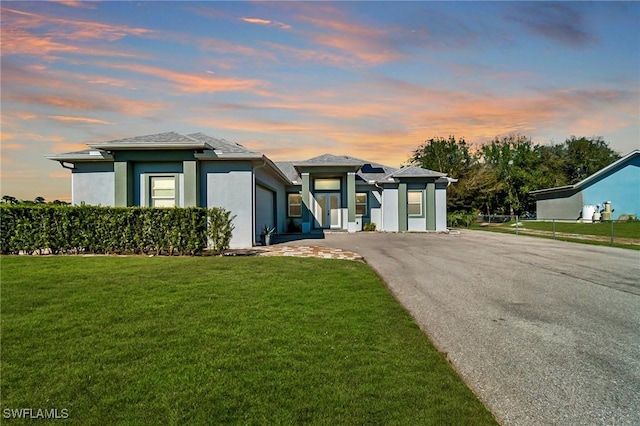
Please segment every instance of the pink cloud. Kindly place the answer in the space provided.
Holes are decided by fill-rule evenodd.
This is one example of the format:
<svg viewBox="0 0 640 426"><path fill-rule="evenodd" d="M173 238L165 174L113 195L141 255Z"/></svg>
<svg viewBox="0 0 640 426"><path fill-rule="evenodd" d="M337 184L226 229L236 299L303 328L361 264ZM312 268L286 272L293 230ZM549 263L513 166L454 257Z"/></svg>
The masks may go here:
<svg viewBox="0 0 640 426"><path fill-rule="evenodd" d="M136 55L113 49L103 49L92 47L84 47L56 41L50 36L42 36L33 34L23 29L9 26L2 26L1 30L2 40L2 56L13 55L30 55L41 56L48 60L53 60L57 59L56 54L60 54L64 53L68 54L98 56L127 57L136 57Z"/></svg>
<svg viewBox="0 0 640 426"><path fill-rule="evenodd" d="M170 82L179 90L186 93L208 93L223 92L244 91L256 93L265 93L260 87L266 85L262 81L255 79L246 79L231 77L220 77L205 73L200 75L186 73L155 67L137 64L104 64L104 66L116 69L123 69L155 77Z"/></svg>
<svg viewBox="0 0 640 426"><path fill-rule="evenodd" d="M272 23L272 21L258 18L254 18L244 17L240 19L243 21L249 23L257 24L268 25Z"/></svg>
<svg viewBox="0 0 640 426"><path fill-rule="evenodd" d="M107 24L97 22L76 20L53 17L3 7L2 10L8 21L4 25L30 29L37 28L47 25L53 25L57 30L49 32L58 37L74 40L78 40L97 39L110 41L114 41L129 35L138 36L148 35L154 31L149 29Z"/></svg>
<svg viewBox="0 0 640 426"><path fill-rule="evenodd" d="M95 3L98 3L98 0L85 1L71 0L50 0L48 1L58 3L70 7L90 9L94 9L96 8Z"/></svg>
<svg viewBox="0 0 640 426"><path fill-rule="evenodd" d="M243 17L242 16L241 21L248 23L255 24L272 26L276 26L282 29L291 29L291 26L287 24L277 21L273 21L265 19L249 17Z"/></svg>
<svg viewBox="0 0 640 426"><path fill-rule="evenodd" d="M110 124L115 124L110 122L103 120L85 117L68 116L54 115L48 115L47 118L63 122L73 123L86 124L101 124L105 125Z"/></svg>

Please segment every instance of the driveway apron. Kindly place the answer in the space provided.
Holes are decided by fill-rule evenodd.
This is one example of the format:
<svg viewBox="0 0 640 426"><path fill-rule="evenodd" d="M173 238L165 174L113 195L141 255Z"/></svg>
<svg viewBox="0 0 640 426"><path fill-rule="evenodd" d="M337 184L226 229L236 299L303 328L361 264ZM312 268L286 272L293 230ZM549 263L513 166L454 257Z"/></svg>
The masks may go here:
<svg viewBox="0 0 640 426"><path fill-rule="evenodd" d="M314 244L341 248L358 253L373 267L463 378L503 425L640 425L640 252L621 249L478 231L463 231L455 234L376 233L328 234L324 240L315 240Z"/></svg>

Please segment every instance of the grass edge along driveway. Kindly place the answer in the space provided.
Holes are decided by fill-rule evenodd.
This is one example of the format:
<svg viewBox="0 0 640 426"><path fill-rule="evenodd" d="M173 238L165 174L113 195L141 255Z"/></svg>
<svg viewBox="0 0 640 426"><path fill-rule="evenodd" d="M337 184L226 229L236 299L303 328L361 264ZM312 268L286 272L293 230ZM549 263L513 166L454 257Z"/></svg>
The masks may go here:
<svg viewBox="0 0 640 426"><path fill-rule="evenodd" d="M28 408L67 410L69 424L149 423L248 424L496 424L493 418L367 265L349 261L287 258L87 257L3 257L2 261L2 409Z"/></svg>

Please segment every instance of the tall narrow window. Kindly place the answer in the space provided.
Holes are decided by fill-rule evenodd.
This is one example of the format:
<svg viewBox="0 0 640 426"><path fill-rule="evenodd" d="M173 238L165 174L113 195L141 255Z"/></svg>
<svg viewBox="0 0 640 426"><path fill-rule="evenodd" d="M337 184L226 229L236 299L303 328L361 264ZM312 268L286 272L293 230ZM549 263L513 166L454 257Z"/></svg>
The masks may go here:
<svg viewBox="0 0 640 426"><path fill-rule="evenodd" d="M409 216L423 216L423 205L422 207L423 199L423 191L408 191L407 194L408 209L407 211Z"/></svg>
<svg viewBox="0 0 640 426"><path fill-rule="evenodd" d="M288 194L288 217L302 217L302 205L301 194Z"/></svg>
<svg viewBox="0 0 640 426"><path fill-rule="evenodd" d="M356 193L356 207L355 211L356 215L360 215L365 216L367 213L367 193Z"/></svg>
<svg viewBox="0 0 640 426"><path fill-rule="evenodd" d="M151 199L149 204L153 207L174 207L176 204L176 180L174 176L152 176L150 179L150 193Z"/></svg>

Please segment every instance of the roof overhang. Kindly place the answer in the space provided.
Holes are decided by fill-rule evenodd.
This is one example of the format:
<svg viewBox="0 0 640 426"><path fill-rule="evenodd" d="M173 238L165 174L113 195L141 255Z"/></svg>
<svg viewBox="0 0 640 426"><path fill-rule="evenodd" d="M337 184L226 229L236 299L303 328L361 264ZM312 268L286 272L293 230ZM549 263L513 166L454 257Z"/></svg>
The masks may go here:
<svg viewBox="0 0 640 426"><path fill-rule="evenodd" d="M250 160L261 159L265 156L260 153L223 153L219 151L215 150L207 150L201 153L195 153L194 157L199 160Z"/></svg>
<svg viewBox="0 0 640 426"><path fill-rule="evenodd" d="M110 153L103 151L92 151L88 152L73 152L54 155L49 155L44 157L50 160L62 162L96 162L113 161L114 157Z"/></svg>
<svg viewBox="0 0 640 426"><path fill-rule="evenodd" d="M194 141L193 143L159 142L151 143L147 142L143 143L119 142L115 142L103 142L88 144L89 147L96 149L112 151L151 150L213 150L212 146L205 142L199 141Z"/></svg>

